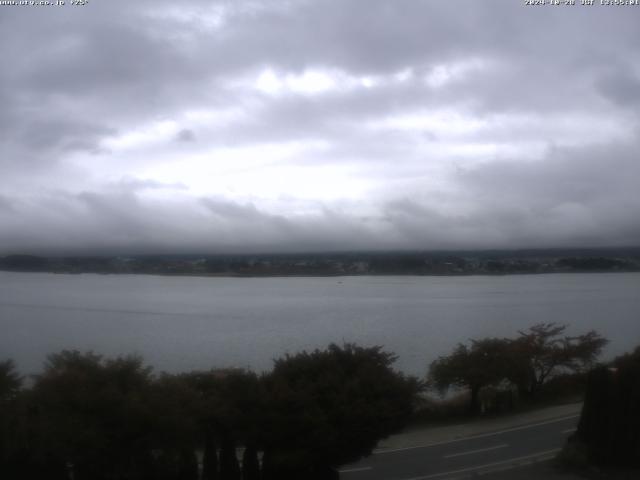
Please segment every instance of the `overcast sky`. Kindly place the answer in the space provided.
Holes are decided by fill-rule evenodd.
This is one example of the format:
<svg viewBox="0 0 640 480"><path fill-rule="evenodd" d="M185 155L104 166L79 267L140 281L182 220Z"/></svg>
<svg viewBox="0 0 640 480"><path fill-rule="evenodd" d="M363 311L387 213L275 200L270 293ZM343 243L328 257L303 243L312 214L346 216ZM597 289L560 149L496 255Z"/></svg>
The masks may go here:
<svg viewBox="0 0 640 480"><path fill-rule="evenodd" d="M384 249L433 249L640 245L640 6L525 6L521 0L299 0L224 1L90 0L86 6L0 6L0 253L98 250L135 253Z"/></svg>

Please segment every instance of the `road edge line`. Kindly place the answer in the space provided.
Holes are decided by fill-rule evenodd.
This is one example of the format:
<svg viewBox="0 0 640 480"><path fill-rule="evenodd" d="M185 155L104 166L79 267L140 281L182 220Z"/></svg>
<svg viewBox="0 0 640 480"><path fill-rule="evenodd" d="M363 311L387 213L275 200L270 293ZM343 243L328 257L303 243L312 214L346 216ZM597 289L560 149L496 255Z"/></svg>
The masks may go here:
<svg viewBox="0 0 640 480"><path fill-rule="evenodd" d="M488 473L492 471L502 471L520 467L521 466L531 463L533 461L539 461L551 459L562 449L558 448L528 455L477 466L469 467L462 469L416 477L406 478L401 480L424 480L469 472ZM501 465L507 468L500 469ZM529 460L526 462L522 462L525 460ZM491 467L499 467L495 469Z"/></svg>
<svg viewBox="0 0 640 480"><path fill-rule="evenodd" d="M535 427L559 422L580 417L580 413L577 414L561 417L531 424L527 424L491 432L467 436L444 441L399 448L375 450L372 454L375 455L379 455L397 452L430 447L463 441L492 436Z"/></svg>

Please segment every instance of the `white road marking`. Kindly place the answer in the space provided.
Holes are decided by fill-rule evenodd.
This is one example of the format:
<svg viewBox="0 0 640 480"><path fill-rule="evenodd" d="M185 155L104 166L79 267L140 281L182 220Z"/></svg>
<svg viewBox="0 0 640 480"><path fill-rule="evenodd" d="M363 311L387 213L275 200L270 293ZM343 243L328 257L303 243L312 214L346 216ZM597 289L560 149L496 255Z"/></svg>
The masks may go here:
<svg viewBox="0 0 640 480"><path fill-rule="evenodd" d="M364 471L372 470L372 467L368 466L369 467L361 467L357 468L343 469L339 470L339 473L348 473Z"/></svg>
<svg viewBox="0 0 640 480"><path fill-rule="evenodd" d="M468 455L490 451L508 447L507 443L495 446L479 449L447 455L443 456L444 459L458 457Z"/></svg>
<svg viewBox="0 0 640 480"><path fill-rule="evenodd" d="M574 415L554 419L542 422L514 427L494 432L463 437L445 441L407 447L375 451L373 454L378 455L404 451L430 447L475 439L488 437L535 427L559 422L580 417L579 413Z"/></svg>
<svg viewBox="0 0 640 480"><path fill-rule="evenodd" d="M482 465L451 471L432 474L424 476L407 478L402 480L424 480L458 474L472 472L499 466L511 463L520 462L536 459L541 459L559 452L562 449L554 449L528 455L497 462L494 462Z"/></svg>
<svg viewBox="0 0 640 480"><path fill-rule="evenodd" d="M571 429L566 429L561 431L561 433L565 434L570 433L576 432L577 428L569 428Z"/></svg>

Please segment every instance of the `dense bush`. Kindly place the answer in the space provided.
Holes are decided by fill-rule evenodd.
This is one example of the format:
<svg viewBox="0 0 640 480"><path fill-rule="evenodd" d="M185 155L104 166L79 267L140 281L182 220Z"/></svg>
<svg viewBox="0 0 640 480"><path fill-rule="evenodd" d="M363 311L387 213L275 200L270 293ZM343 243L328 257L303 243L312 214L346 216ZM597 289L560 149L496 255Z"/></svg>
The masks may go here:
<svg viewBox="0 0 640 480"><path fill-rule="evenodd" d="M591 372L588 379L585 401L577 432L572 441L584 447L586 456L590 463L606 466L640 467L640 347L632 353L617 358L610 367L600 367Z"/></svg>
<svg viewBox="0 0 640 480"><path fill-rule="evenodd" d="M0 363L0 477L4 480L68 480L195 480L201 475L204 480L237 480L303 478L335 478L338 465L369 454L379 439L402 427L411 415L419 383L392 370L393 356L377 348L331 345L328 349L288 356L276 361L273 371L262 376L242 370L215 370L175 375L157 375L137 357L106 359L96 354L65 351L49 357L42 374L36 376L31 387L24 390L12 362ZM243 447L242 463L238 458L236 447Z"/></svg>
<svg viewBox="0 0 640 480"><path fill-rule="evenodd" d="M526 331L520 332L517 338L489 338L474 340L468 345L458 344L449 355L441 356L430 364L427 383L443 393L451 387L465 388L470 392L468 409L471 414L477 414L487 409L503 410L514 403L515 395L530 402L541 397L552 397L554 390L559 394L564 389L571 392L573 383L578 383L580 376L592 366L608 341L593 330L577 336L565 336L566 326L552 323L543 323L532 326ZM493 398L488 401L481 397L490 389L494 391Z"/></svg>
<svg viewBox="0 0 640 480"><path fill-rule="evenodd" d="M341 348L332 344L327 350L289 356L277 361L272 373L266 379L269 404L268 427L264 430L269 433L265 438L265 452L274 468L286 467L295 470L288 473L291 478L309 478L315 473L353 461L371 453L378 440L402 428L411 416L419 386L417 381L394 372L390 367L396 358L378 348L362 348L349 344ZM287 478L282 471L278 479Z"/></svg>

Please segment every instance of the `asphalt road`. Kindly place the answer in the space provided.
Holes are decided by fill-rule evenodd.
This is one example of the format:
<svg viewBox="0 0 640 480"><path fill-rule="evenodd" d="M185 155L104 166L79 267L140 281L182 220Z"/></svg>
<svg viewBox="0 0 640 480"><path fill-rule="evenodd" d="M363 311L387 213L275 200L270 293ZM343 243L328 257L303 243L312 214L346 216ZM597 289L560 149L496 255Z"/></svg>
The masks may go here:
<svg viewBox="0 0 640 480"><path fill-rule="evenodd" d="M340 471L342 480L440 480L464 478L475 475L504 470L553 458L564 444L568 436L574 431L578 421L578 415L572 415L563 418L548 420L532 424L445 442L386 451L377 453L355 464L343 467Z"/></svg>

